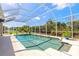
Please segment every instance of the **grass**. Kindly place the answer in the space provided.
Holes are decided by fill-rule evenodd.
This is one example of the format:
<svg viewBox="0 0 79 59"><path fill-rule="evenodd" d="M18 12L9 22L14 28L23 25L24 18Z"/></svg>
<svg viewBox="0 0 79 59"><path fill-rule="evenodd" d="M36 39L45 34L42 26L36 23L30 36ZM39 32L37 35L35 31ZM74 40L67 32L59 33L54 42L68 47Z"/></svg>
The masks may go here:
<svg viewBox="0 0 79 59"><path fill-rule="evenodd" d="M18 33L15 31L9 31L8 34L14 34L14 35Z"/></svg>

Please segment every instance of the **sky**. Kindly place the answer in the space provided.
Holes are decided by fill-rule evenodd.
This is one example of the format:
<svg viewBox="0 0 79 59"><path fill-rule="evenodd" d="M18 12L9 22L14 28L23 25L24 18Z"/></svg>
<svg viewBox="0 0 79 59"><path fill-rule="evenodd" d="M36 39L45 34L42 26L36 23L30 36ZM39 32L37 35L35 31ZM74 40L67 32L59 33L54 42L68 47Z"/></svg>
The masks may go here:
<svg viewBox="0 0 79 59"><path fill-rule="evenodd" d="M67 3L12 3L14 4L6 3L2 3L1 5L5 19L6 20L12 19L10 20L12 21L6 22L5 21L4 26L11 27L24 26L22 25L36 26L44 25L47 21L51 19L51 20L61 22L65 22L66 23L70 21L71 21L70 16L70 15L75 16L75 18L79 19L79 3L75 3L71 4Z"/></svg>

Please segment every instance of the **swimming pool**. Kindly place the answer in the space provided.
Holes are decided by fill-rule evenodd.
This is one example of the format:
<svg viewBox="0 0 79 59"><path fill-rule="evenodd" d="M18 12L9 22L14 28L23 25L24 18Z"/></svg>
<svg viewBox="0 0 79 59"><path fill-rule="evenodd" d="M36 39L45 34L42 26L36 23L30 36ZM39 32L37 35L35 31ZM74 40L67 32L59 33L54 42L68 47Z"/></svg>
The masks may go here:
<svg viewBox="0 0 79 59"><path fill-rule="evenodd" d="M17 35L16 37L23 45L26 49L31 50L45 50L49 48L53 48L54 49L59 50L62 45L61 41L57 38L48 37L36 35L28 34L24 35Z"/></svg>

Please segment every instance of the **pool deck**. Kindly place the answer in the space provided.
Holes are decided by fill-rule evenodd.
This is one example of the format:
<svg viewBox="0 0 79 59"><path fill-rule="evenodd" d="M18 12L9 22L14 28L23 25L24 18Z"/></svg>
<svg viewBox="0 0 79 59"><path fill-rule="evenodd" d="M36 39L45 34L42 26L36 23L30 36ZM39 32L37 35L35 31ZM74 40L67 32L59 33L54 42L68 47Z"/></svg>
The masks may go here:
<svg viewBox="0 0 79 59"><path fill-rule="evenodd" d="M26 48L18 41L17 40L14 36L11 36L11 37L13 40L12 39L14 50L15 51L19 50L19 52L15 52L15 55L19 55L23 56L21 55L26 56L71 56L69 55L79 56L79 41L73 41L74 42L67 40L63 39L63 42L67 42L67 43L72 44L72 46L69 51L70 52L61 52L51 48L46 49L45 51L35 50L26 50ZM54 38L59 38L60 40L60 37L56 37ZM43 36L47 36L48 35L43 35ZM55 37L53 36L52 36L50 37ZM39 33L38 35L40 35ZM77 46L76 43L77 42ZM48 37L49 37L50 36L48 36ZM15 42L17 43L14 43ZM75 42L75 45L74 43ZM15 45L16 45L16 46L15 47ZM23 50L24 50L24 51L23 52ZM72 42L72 43L71 43L71 42Z"/></svg>
<svg viewBox="0 0 79 59"><path fill-rule="evenodd" d="M46 49L45 51L35 50L26 50L26 48L18 41L17 40L15 37L16 36L11 36L11 39L12 43L15 53L16 56L70 56L62 52L60 52L54 49L50 48Z"/></svg>
<svg viewBox="0 0 79 59"><path fill-rule="evenodd" d="M66 42L72 45L72 46L69 51L68 53L74 56L79 56L79 40L75 41L67 40L65 38L61 41Z"/></svg>
<svg viewBox="0 0 79 59"><path fill-rule="evenodd" d="M2 36L2 39L0 36L0 47L1 47L0 51L0 55L4 56L8 56L6 55L11 56L71 56L69 55L75 56L79 56L79 41L72 41L63 39L63 42L67 42L71 44L72 44L72 46L68 52L61 52L51 48L46 49L45 51L37 50L28 50L17 40L15 36L11 35L8 37L9 36L6 37L5 35L4 40ZM6 41L6 39L7 39L7 40ZM4 45L4 43L5 43L5 44Z"/></svg>
<svg viewBox="0 0 79 59"><path fill-rule="evenodd" d="M0 36L0 56L15 56L14 50L11 39L10 40L10 36Z"/></svg>

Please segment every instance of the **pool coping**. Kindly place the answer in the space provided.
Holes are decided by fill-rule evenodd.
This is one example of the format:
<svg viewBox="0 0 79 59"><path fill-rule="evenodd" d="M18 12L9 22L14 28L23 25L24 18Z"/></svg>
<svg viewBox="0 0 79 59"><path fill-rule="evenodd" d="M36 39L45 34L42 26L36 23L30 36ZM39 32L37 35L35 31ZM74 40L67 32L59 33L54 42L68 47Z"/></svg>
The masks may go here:
<svg viewBox="0 0 79 59"><path fill-rule="evenodd" d="M62 42L66 42L73 45L71 46L73 47L71 47L69 52L64 52L62 53L71 54L73 56L79 56L79 40L77 41L65 40L67 39L63 38ZM22 46L21 42L17 41L16 37L14 36L16 35L3 35L6 36L10 36L11 37L11 41L14 49L14 51L21 49L25 49L23 45ZM15 54L16 56L21 55L22 55L20 52L20 54L15 52ZM61 39L61 37L51 36L54 37ZM47 36L43 34L42 34L44 36ZM37 35L39 35L38 33ZM50 35L49 34L49 36L50 36ZM15 38L12 38L13 37ZM58 50L58 52L59 52L59 51ZM50 51L50 53L51 53L51 52ZM60 51L60 53L61 53L61 52ZM24 56L25 55L23 55L23 56ZM58 54L58 56L59 56L59 55ZM41 35L41 34L40 34L40 35Z"/></svg>
<svg viewBox="0 0 79 59"><path fill-rule="evenodd" d="M34 52L34 50L31 51L33 53L36 53L36 54L30 54L30 51L16 52L17 50L27 49L22 45L22 43L18 41L15 36L11 36L11 41L12 41L12 43L15 53L16 56L28 56L29 55L29 56L62 56L62 55L70 56L68 55L68 53L64 53L56 50L58 50L52 49L50 48L44 51L38 51L38 50L36 50L37 51L37 53L36 52ZM53 51L51 54L48 52ZM29 52L29 53L26 53L26 52ZM56 52L56 55L55 52ZM47 51L47 52L46 52ZM54 52L54 53L53 52ZM52 55L51 55L52 54ZM57 55L58 54L58 55Z"/></svg>

